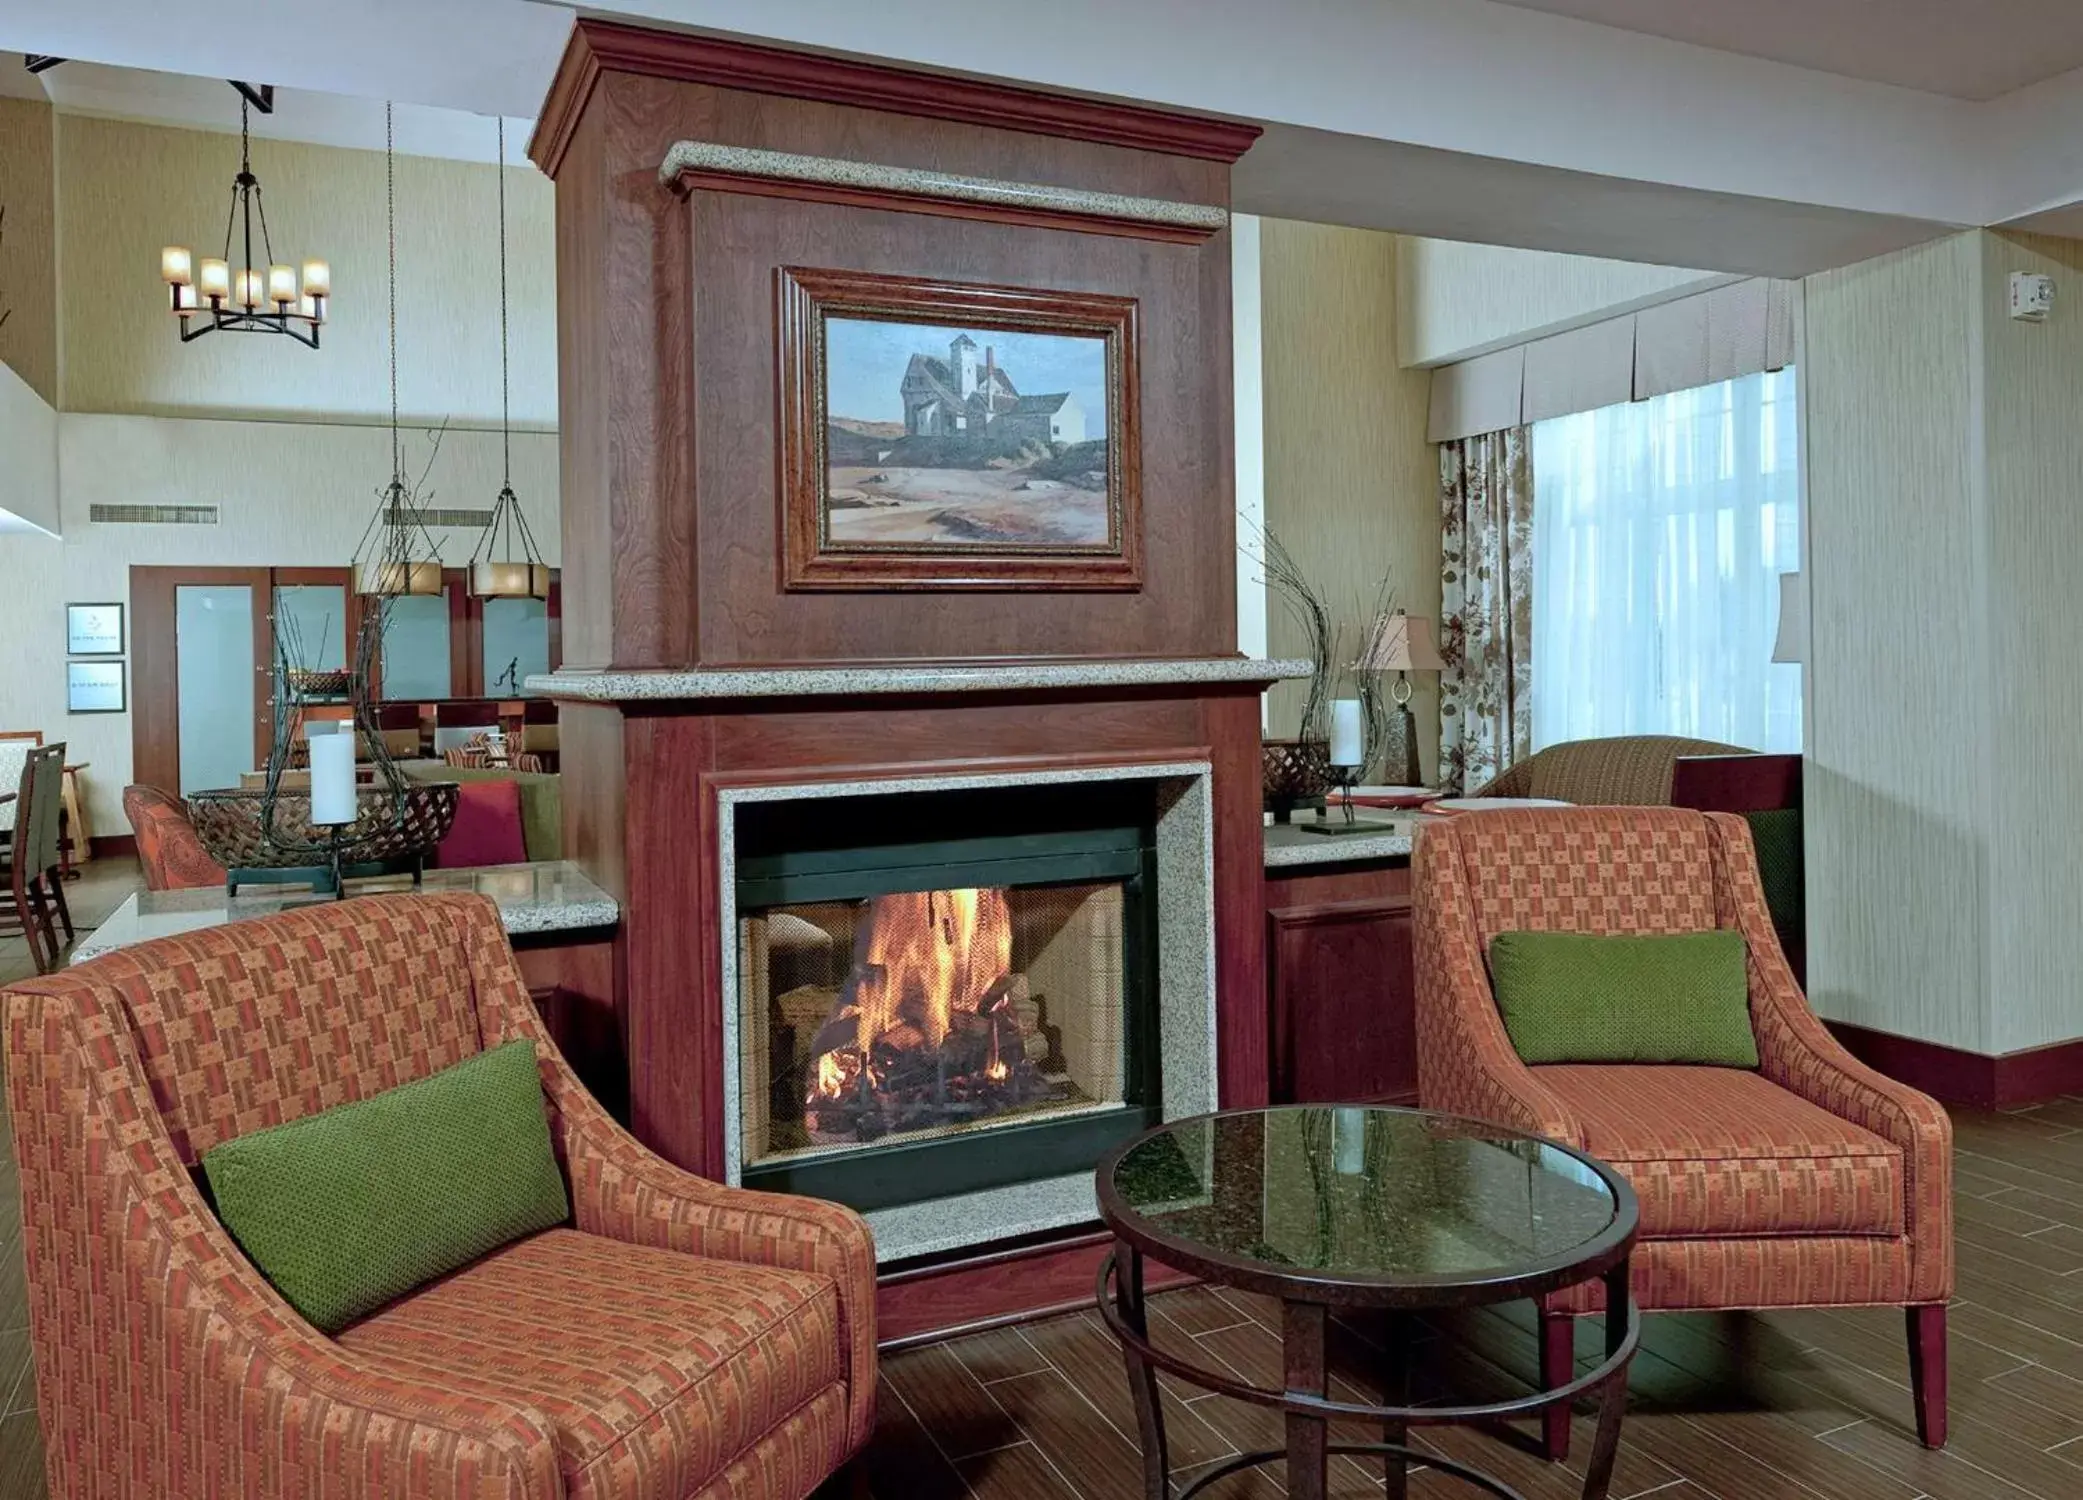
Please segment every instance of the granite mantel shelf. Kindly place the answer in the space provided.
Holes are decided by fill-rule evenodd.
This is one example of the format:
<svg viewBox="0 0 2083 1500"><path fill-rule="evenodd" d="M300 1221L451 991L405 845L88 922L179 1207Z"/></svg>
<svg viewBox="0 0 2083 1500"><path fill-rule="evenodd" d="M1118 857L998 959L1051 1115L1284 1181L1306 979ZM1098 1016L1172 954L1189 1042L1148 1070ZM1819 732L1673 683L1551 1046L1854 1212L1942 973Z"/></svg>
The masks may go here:
<svg viewBox="0 0 2083 1500"><path fill-rule="evenodd" d="M876 194L948 210L964 208L1022 212L1040 217L1094 221L1094 228L1110 224L1125 230L1174 231L1202 239L1228 226L1229 212L1223 206L979 177L684 139L672 145L660 168L660 181L683 193L699 186L717 184L753 187L762 184L811 192Z"/></svg>
<svg viewBox="0 0 2083 1500"><path fill-rule="evenodd" d="M1223 657L1183 659L1121 659L993 665L927 663L885 666L606 670L564 670L526 678L526 691L561 699L607 702L646 700L704 700L758 698L843 697L859 695L985 693L1269 683L1307 677L1313 668L1304 660Z"/></svg>

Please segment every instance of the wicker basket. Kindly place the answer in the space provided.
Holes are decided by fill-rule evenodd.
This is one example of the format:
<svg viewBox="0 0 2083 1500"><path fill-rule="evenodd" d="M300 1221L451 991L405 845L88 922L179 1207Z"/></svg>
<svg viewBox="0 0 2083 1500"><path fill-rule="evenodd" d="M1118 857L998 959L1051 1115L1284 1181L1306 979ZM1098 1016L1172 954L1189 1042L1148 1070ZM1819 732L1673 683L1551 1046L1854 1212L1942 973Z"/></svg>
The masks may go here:
<svg viewBox="0 0 2083 1500"><path fill-rule="evenodd" d="M392 792L381 784L358 787L359 819L344 831L343 843L352 849L352 858L360 863L410 859L428 853L446 835L455 816L460 788L455 782L409 782L404 789L402 820L393 822ZM187 798L190 818L198 839L217 862L228 869L303 868L323 861L323 850L277 848L262 833L263 788L196 791ZM323 846L332 830L316 830L311 826L309 790L283 788L276 795L276 828L287 837Z"/></svg>
<svg viewBox="0 0 2083 1500"><path fill-rule="evenodd" d="M287 685L293 695L300 700L323 699L343 699L349 696L353 685L353 674L345 669L290 668L285 673Z"/></svg>
<svg viewBox="0 0 2083 1500"><path fill-rule="evenodd" d="M1263 801L1266 808L1277 813L1290 810L1299 804L1322 798L1335 782L1326 742L1311 740L1265 740L1262 746Z"/></svg>

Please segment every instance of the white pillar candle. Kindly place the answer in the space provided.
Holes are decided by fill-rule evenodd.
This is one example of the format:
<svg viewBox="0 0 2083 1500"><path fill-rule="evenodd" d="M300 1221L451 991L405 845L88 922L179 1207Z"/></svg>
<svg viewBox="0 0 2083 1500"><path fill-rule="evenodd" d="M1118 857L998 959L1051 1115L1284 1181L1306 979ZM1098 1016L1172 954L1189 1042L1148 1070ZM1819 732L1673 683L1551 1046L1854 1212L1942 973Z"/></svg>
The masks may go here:
<svg viewBox="0 0 2083 1500"><path fill-rule="evenodd" d="M1361 703L1356 699L1337 699L1332 704L1329 759L1333 766L1350 768L1360 767L1364 759Z"/></svg>
<svg viewBox="0 0 2083 1500"><path fill-rule="evenodd" d="M354 751L355 737L352 732L317 732L319 725L306 726L310 741L311 821L315 826L352 824L357 816Z"/></svg>

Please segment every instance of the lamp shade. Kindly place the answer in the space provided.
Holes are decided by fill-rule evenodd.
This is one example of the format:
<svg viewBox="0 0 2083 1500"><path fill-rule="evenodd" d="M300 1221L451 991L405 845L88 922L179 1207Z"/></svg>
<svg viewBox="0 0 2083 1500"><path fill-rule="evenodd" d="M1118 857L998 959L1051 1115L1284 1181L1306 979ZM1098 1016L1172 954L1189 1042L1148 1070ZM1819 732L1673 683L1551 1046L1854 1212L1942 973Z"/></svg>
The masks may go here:
<svg viewBox="0 0 2083 1500"><path fill-rule="evenodd" d="M356 594L365 596L438 595L444 592L441 564L437 561L400 562L385 560L354 564L350 586Z"/></svg>
<svg viewBox="0 0 2083 1500"><path fill-rule="evenodd" d="M1779 575L1779 605L1777 630L1772 657L1774 663L1805 663L1808 650L1808 594L1803 575L1799 570Z"/></svg>
<svg viewBox="0 0 2083 1500"><path fill-rule="evenodd" d="M537 562L479 559L471 564L470 593L479 598L548 598L550 568Z"/></svg>
<svg viewBox="0 0 2083 1500"><path fill-rule="evenodd" d="M1398 609L1383 616L1370 634L1370 643L1355 667L1367 671L1439 671L1446 666L1433 643L1431 622L1428 618L1410 616Z"/></svg>

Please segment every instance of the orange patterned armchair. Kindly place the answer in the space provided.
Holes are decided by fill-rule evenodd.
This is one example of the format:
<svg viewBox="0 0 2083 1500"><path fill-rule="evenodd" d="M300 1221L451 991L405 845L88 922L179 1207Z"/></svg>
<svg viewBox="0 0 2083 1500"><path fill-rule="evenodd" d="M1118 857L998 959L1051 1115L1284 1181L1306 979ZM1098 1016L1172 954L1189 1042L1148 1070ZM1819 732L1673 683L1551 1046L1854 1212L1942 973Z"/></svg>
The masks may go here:
<svg viewBox="0 0 2083 1500"><path fill-rule="evenodd" d="M1617 1166L1639 1194L1643 1230L1633 1263L1633 1292L1643 1310L1894 1305L1906 1307L1918 1432L1930 1448L1946 1442L1945 1308L1954 1288L1950 1120L1933 1100L1855 1061L1814 1017L1784 958L1763 898L1747 825L1739 816L1679 809L1620 807L1481 812L1426 827L1417 845L1414 878L1420 1095L1425 1106L1499 1121L1571 1143ZM1760 1069L1642 1065L1525 1065L1513 1050L1490 987L1485 955L1495 934L1516 930L1663 933L1735 928L1748 942L1749 999ZM1572 1367L1573 1317L1603 1308L1597 1282L1551 1295L1540 1307L1542 1375L1559 1385ZM1546 1447L1553 1458L1566 1454L1569 1413L1547 1413Z"/></svg>
<svg viewBox="0 0 2083 1500"><path fill-rule="evenodd" d="M472 895L364 897L143 944L7 991L4 1068L20 1176L37 1384L51 1494L59 1500L334 1500L745 1499L806 1496L862 1447L875 1420L874 1252L866 1227L849 1209L726 1188L675 1169L639 1146L581 1087L541 1027L491 903ZM517 1241L326 1338L300 1319L242 1255L198 1192L194 1166L217 1141L380 1092L516 1037L533 1038L575 1222Z"/></svg>
<svg viewBox="0 0 2083 1500"><path fill-rule="evenodd" d="M148 891L226 886L228 872L208 854L194 830L184 801L143 783L125 788L122 799L125 812L134 830L138 855Z"/></svg>

